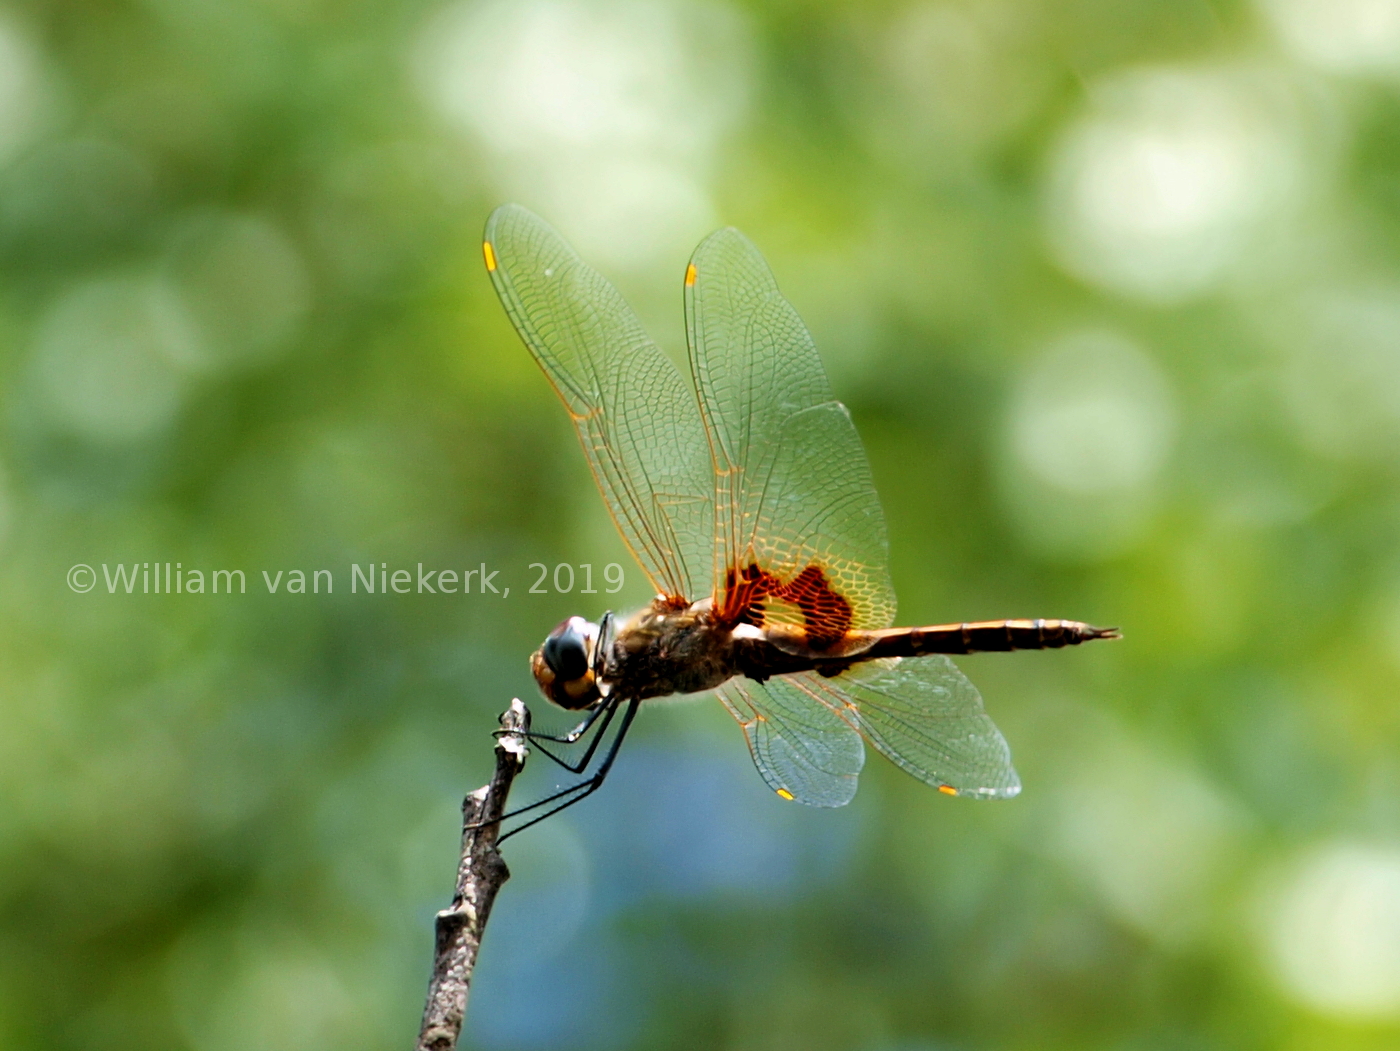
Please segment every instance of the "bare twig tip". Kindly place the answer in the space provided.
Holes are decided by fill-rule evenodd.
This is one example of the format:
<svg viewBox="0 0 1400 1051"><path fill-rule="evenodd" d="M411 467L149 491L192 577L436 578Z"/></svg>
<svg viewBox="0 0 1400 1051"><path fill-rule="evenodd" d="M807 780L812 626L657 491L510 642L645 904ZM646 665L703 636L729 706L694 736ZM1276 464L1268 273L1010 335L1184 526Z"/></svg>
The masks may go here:
<svg viewBox="0 0 1400 1051"><path fill-rule="evenodd" d="M469 986L483 932L497 892L510 874L497 849L499 827L513 779L524 765L528 750L526 743L530 717L525 705L517 698L500 718L501 729L496 734L496 769L490 782L464 797L461 851L452 907L436 914L434 964L419 1035L418 1051L448 1051L456 1045L465 1012Z"/></svg>
<svg viewBox="0 0 1400 1051"><path fill-rule="evenodd" d="M508 709L500 716L500 724L503 732L498 735L497 748L513 757L519 767L523 765L528 754L528 748L525 735L528 731L530 722L530 712L519 698L515 698Z"/></svg>

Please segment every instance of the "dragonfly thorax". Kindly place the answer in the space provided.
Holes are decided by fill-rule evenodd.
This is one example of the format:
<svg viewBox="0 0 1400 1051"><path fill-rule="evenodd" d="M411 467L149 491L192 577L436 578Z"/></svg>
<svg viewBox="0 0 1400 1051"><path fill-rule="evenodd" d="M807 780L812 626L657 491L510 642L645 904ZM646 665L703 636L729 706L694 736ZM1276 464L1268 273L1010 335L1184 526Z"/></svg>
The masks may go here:
<svg viewBox="0 0 1400 1051"><path fill-rule="evenodd" d="M619 622L604 641L597 670L603 690L621 697L643 699L702 692L717 687L738 673L732 630L718 623L708 598L686 607L660 596L648 606Z"/></svg>

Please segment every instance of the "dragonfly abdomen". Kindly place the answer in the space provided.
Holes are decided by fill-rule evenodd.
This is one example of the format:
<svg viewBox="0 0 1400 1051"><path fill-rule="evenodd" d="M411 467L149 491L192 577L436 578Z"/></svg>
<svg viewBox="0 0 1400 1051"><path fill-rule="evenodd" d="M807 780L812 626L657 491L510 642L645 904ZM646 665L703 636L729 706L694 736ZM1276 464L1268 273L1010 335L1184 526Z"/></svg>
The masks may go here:
<svg viewBox="0 0 1400 1051"><path fill-rule="evenodd" d="M961 654L1061 648L1093 640L1120 637L1117 628L1099 628L1080 622L1055 619L1013 619L920 627L889 629L875 633L878 637L873 647L864 653L863 657L917 656L931 654Z"/></svg>

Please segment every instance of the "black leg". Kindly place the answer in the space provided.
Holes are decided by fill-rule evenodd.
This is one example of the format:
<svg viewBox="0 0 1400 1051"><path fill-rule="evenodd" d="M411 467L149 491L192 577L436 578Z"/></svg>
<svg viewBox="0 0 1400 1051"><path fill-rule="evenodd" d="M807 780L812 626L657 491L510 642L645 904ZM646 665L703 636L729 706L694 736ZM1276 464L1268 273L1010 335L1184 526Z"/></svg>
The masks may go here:
<svg viewBox="0 0 1400 1051"><path fill-rule="evenodd" d="M535 746L560 765L573 772L580 773L586 767L605 735L608 724L616 713L618 704L605 702L606 713L587 750L581 764L576 768L564 762L540 746ZM586 788L594 778L590 778L549 795L544 798L502 815L501 821L531 811ZM606 767L610 765L631 717L629 713L600 766L600 772L606 773ZM637 702L631 702L634 708Z"/></svg>
<svg viewBox="0 0 1400 1051"><path fill-rule="evenodd" d="M606 702L600 702L597 706L590 710L582 722L572 730L562 735L546 734L528 730L523 734L530 741L545 741L570 744L575 743L589 728L607 706ZM512 732L499 730L494 732L494 736L498 737Z"/></svg>
<svg viewBox="0 0 1400 1051"><path fill-rule="evenodd" d="M501 821L519 815L548 804L585 788L595 780L600 780L600 775L605 776L608 768L611 764L632 717L633 712L638 702L632 701L621 726L599 768L592 777L561 790L537 801L503 815ZM595 744L601 738L595 738ZM614 712L617 706L613 706Z"/></svg>
<svg viewBox="0 0 1400 1051"><path fill-rule="evenodd" d="M547 749L534 737L529 737L535 748L558 765L572 773L579 774L586 769L605 735L608 727L617 710L617 706L605 704L594 711L597 712L607 709L605 715L580 759L575 763L569 763ZM567 737L573 737L565 743L574 743L579 737L572 732ZM591 722L597 717L593 714L587 722ZM562 738L545 738L549 740L562 740ZM585 724L579 732L587 729Z"/></svg>
<svg viewBox="0 0 1400 1051"><path fill-rule="evenodd" d="M563 797L576 793L557 806L500 836L496 843L502 843L511 836L573 805L601 787L615 759L636 713L640 702L636 699L629 701L618 730L607 752L595 773L588 779L537 802L526 806L503 816L501 820L531 811Z"/></svg>
<svg viewBox="0 0 1400 1051"><path fill-rule="evenodd" d="M622 723L617 728L617 734L594 774L586 781L581 781L572 788L567 788L562 792L557 792L548 799L542 799L528 806L522 806L516 813L524 813L573 792L578 794L541 814L510 830L496 840L498 844L536 824L564 810L602 788L603 782L612 768L613 760L617 759L617 749L622 746L622 739L627 737L627 730L637 713L637 706L642 701L627 701L627 710L622 713ZM514 817L516 814L505 814L504 821L506 817Z"/></svg>

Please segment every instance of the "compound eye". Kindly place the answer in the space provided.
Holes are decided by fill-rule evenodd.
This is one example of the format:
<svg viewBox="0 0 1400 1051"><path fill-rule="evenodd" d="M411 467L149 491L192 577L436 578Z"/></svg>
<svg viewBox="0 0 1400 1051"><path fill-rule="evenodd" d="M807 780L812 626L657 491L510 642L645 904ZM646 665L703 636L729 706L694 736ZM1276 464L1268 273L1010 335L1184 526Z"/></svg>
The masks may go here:
<svg viewBox="0 0 1400 1051"><path fill-rule="evenodd" d="M569 682L583 677L589 671L586 639L574 624L574 617L554 629L544 643L542 649L544 659L560 681Z"/></svg>

